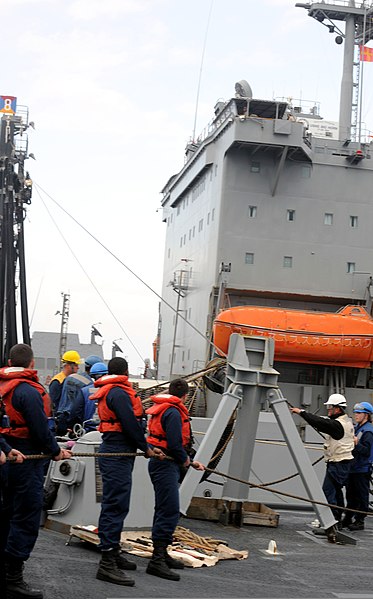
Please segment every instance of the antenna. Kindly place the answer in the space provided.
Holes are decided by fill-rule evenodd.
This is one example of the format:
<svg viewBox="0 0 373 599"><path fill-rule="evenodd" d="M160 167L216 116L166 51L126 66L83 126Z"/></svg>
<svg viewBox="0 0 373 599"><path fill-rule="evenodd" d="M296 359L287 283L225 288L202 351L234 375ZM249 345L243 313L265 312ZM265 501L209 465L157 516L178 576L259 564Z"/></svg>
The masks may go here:
<svg viewBox="0 0 373 599"><path fill-rule="evenodd" d="M201 60L199 75L197 90L195 115L194 120L192 139L193 142L195 139L196 126L198 109L199 101L199 97L201 81L202 72L203 68L204 58L206 46L209 27L210 21L214 0L211 0L205 35L202 53Z"/></svg>

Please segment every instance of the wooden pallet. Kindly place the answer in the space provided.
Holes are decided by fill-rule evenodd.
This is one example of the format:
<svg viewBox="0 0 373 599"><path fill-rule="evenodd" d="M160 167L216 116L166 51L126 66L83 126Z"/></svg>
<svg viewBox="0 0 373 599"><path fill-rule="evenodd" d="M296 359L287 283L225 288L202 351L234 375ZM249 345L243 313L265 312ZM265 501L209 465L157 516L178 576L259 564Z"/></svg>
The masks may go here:
<svg viewBox="0 0 373 599"><path fill-rule="evenodd" d="M272 527L277 527L279 522L279 514L264 504L256 502L245 502L241 503L219 499L207 498L193 497L187 512L187 516L191 518L213 521L219 521L227 524L232 523L242 525L252 525ZM229 517L236 514L236 518Z"/></svg>

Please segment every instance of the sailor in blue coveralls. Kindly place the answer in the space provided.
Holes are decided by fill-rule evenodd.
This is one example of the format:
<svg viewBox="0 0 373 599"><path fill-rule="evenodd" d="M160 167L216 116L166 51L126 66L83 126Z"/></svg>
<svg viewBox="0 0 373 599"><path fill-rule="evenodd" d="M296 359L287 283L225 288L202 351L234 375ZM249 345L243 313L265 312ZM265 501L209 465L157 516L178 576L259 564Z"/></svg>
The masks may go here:
<svg viewBox="0 0 373 599"><path fill-rule="evenodd" d="M155 492L155 506L152 531L152 537L154 549L153 554L147 568L147 573L170 580L180 580L180 576L170 570L183 568L182 562L174 559L167 553L167 547L173 542L173 535L179 519L179 484L181 479L182 469L190 466L198 470L204 470L204 466L199 462L191 460L188 453L191 449L192 437L188 411L184 403L188 395L188 385L185 380L180 378L172 381L169 386L169 393L152 396L153 406L145 412L151 417L148 423L149 433L147 440L152 447L159 449L172 459L160 460L152 457L149 462L149 472Z"/></svg>
<svg viewBox="0 0 373 599"><path fill-rule="evenodd" d="M1 424L0 431L9 445L26 455L45 453L51 455L53 460L57 461L71 457L71 453L60 448L49 428L47 417L51 415L50 399L38 381L37 373L34 369L34 359L31 347L25 344L17 344L11 348L9 361L10 367L0 368L0 394L4 402L9 422ZM41 592L30 588L23 578L23 566L33 549L38 536L43 500L44 460L36 459L16 464L9 462L4 466L6 483L3 499L2 525L5 532L0 559L5 560L7 592L9 596L38 599L43 597Z"/></svg>
<svg viewBox="0 0 373 599"><path fill-rule="evenodd" d="M361 512L368 512L369 508L369 491L373 457L373 426L372 422L373 410L373 406L368 402L362 402L355 405L353 409L354 417L356 422L355 427L355 447L352 452L354 458L351 464L351 468L346 488L347 507L351 509L355 509ZM342 522L342 526L348 528L353 531L364 530L365 513L355 513L347 511Z"/></svg>
<svg viewBox="0 0 373 599"><path fill-rule="evenodd" d="M135 453L139 449L148 457L154 454L148 447L141 422L143 415L142 404L128 380L128 362L122 358L116 356L108 362L108 375L101 376L94 384L97 390L89 399L98 402L99 430L102 434L102 443L99 449L99 453ZM127 560L120 552L120 539L124 521L129 511L133 467L135 458L131 456L99 457L99 466L102 477L103 492L98 530L102 555L96 578L119 585L134 586L134 580L126 576L122 570L136 570L136 564Z"/></svg>

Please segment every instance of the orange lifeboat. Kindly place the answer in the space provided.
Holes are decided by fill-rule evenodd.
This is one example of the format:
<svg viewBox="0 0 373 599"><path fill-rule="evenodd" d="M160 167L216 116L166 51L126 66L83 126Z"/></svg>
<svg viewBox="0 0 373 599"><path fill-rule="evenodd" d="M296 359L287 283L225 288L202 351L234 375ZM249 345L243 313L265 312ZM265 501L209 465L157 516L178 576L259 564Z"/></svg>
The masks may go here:
<svg viewBox="0 0 373 599"><path fill-rule="evenodd" d="M369 368L373 359L373 319L362 306L349 305L335 313L304 311L253 306L235 307L221 312L214 321L213 333L215 345L219 354L227 354L230 335L235 332L247 336L261 336L272 337L275 341L275 360L289 362L365 368Z"/></svg>
<svg viewBox="0 0 373 599"><path fill-rule="evenodd" d="M157 336L153 342L152 344L153 352L153 362L156 366L157 364L158 357L159 343L159 335L157 335Z"/></svg>

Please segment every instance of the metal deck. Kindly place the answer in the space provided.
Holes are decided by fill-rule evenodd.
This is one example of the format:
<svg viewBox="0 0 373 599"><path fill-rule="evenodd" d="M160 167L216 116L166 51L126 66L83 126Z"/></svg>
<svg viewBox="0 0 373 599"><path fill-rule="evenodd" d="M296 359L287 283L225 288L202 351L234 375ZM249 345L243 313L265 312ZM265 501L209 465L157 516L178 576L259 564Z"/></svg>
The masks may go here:
<svg viewBox="0 0 373 599"><path fill-rule="evenodd" d="M180 524L199 534L226 540L231 548L249 550L249 558L242 561L220 561L215 567L187 568L180 572L182 579L178 582L167 581L145 574L147 559L130 556L139 565L134 575L137 584L131 588L106 583L95 579L99 555L97 550L76 539L66 546L68 536L42 529L35 549L26 567L26 578L36 587L44 590L46 599L62 599L167 598L253 598L270 599L274 598L305 599L373 599L373 589L371 569L373 546L373 521L371 517L367 518L366 530L349 534L358 540L357 546L329 544L324 537L314 536L310 523L315 518L313 511L282 511L278 528L255 526L246 526L240 529L209 522L182 518ZM268 556L265 552L271 539L277 542L278 557Z"/></svg>

